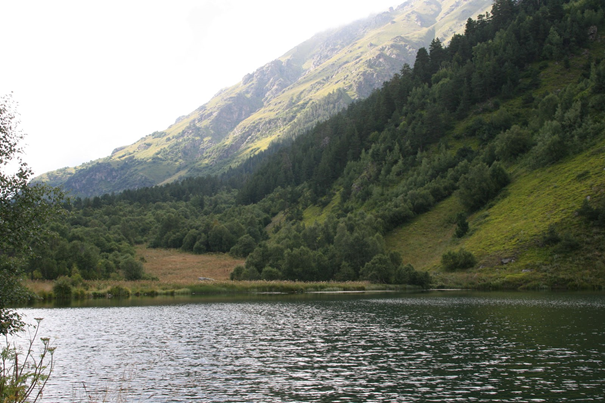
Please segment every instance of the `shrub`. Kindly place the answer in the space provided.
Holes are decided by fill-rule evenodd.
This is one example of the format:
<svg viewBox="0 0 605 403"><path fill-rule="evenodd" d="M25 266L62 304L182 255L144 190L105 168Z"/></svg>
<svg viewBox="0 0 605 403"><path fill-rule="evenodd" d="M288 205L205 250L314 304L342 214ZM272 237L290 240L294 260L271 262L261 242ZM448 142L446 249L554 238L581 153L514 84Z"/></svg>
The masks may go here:
<svg viewBox="0 0 605 403"><path fill-rule="evenodd" d="M230 274L230 278L232 281L253 280L257 280L261 278L259 271L254 267L245 268L244 266L238 264Z"/></svg>
<svg viewBox="0 0 605 403"><path fill-rule="evenodd" d="M230 279L233 281L237 281L242 280L243 275L246 270L244 266L240 265L237 265L230 274Z"/></svg>
<svg viewBox="0 0 605 403"><path fill-rule="evenodd" d="M456 217L456 221L457 225L455 231L455 235L458 239L462 237L467 233L469 229L469 225L467 221L467 217L466 214L462 213L458 213Z"/></svg>
<svg viewBox="0 0 605 403"><path fill-rule="evenodd" d="M499 162L494 162L489 169L489 176L494 188L494 192L492 197L496 196L500 191L500 190L506 186L510 183L510 177L506 171Z"/></svg>
<svg viewBox="0 0 605 403"><path fill-rule="evenodd" d="M236 257L240 257L244 258L248 256L256 247L256 243L253 237L248 234L241 236L235 245L230 249L230 255Z"/></svg>
<svg viewBox="0 0 605 403"><path fill-rule="evenodd" d="M81 300L86 299L87 297L86 291L84 289L80 288L77 288L72 290L72 299Z"/></svg>
<svg viewBox="0 0 605 403"><path fill-rule="evenodd" d="M361 269L360 276L361 277L374 283L389 283L391 279L393 271L392 263L388 256L381 254L377 254Z"/></svg>
<svg viewBox="0 0 605 403"><path fill-rule="evenodd" d="M583 203L579 210L577 211L578 215L583 217L594 224L598 226L605 227L605 199L602 199L599 204L598 202L596 207L592 207L588 200L589 199L584 199Z"/></svg>
<svg viewBox="0 0 605 403"><path fill-rule="evenodd" d="M448 271L451 271L467 269L475 266L477 262L476 259L472 253L461 248L457 252L451 251L447 252L442 255L441 263L444 269Z"/></svg>
<svg viewBox="0 0 605 403"><path fill-rule="evenodd" d="M129 298L131 293L130 290L124 287L117 285L115 285L108 290L107 294L109 294L113 297L120 298Z"/></svg>
<svg viewBox="0 0 605 403"><path fill-rule="evenodd" d="M65 276L61 276L54 282L53 289L54 294L56 299L71 299L72 293L72 283L70 278Z"/></svg>
<svg viewBox="0 0 605 403"><path fill-rule="evenodd" d="M531 133L527 130L523 129L516 125L499 135L496 141L496 154L499 159L503 161L512 161L529 150L532 145Z"/></svg>
<svg viewBox="0 0 605 403"><path fill-rule="evenodd" d="M0 345L0 402L23 402L38 401L42 396L46 384L54 369L54 355L55 347L50 345L50 338L38 336L39 325L43 318L35 318L38 325L33 326L33 336L30 329L31 338L27 342L24 349L18 347L10 342L7 337ZM42 347L36 348L33 343L38 340L42 342Z"/></svg>
<svg viewBox="0 0 605 403"><path fill-rule="evenodd" d="M425 289L430 287L431 279L431 275L427 272L420 272L414 269L414 267L410 264L405 265L401 265L396 268L393 275L392 280L392 284L401 284L414 285L419 286Z"/></svg>
<svg viewBox="0 0 605 403"><path fill-rule="evenodd" d="M353 281L357 279L356 273L355 272L347 262L343 262L334 277L334 280L339 281Z"/></svg>
<svg viewBox="0 0 605 403"><path fill-rule="evenodd" d="M478 209L485 205L494 195L495 192L494 187L489 175L489 170L486 164L480 163L471 168L468 173L462 176L459 182L459 198L464 207L469 211L473 211Z"/></svg>
<svg viewBox="0 0 605 403"><path fill-rule="evenodd" d="M593 84L592 90L593 94L601 94L605 93L605 61L601 61L598 65L593 63L591 70L591 80Z"/></svg>
<svg viewBox="0 0 605 403"><path fill-rule="evenodd" d="M390 203L386 206L383 209L379 214L381 218L385 224L385 229L390 230L410 220L414 215L414 214L409 208L406 204L404 204L397 200L393 203Z"/></svg>
<svg viewBox="0 0 605 403"><path fill-rule="evenodd" d="M432 281L430 274L426 271L422 272L416 271L414 271L410 280L409 284L414 285L420 286L424 289L428 289L429 288Z"/></svg>
<svg viewBox="0 0 605 403"><path fill-rule="evenodd" d="M129 256L120 262L120 267L123 273L125 279L129 281L133 281L140 280L143 275L143 266L140 261L136 261L133 257Z"/></svg>
<svg viewBox="0 0 605 403"><path fill-rule="evenodd" d="M555 247L555 251L560 253L564 253L571 252L580 248L580 242L574 237L570 234L563 234L560 243Z"/></svg>
<svg viewBox="0 0 605 403"><path fill-rule="evenodd" d="M76 265L74 265L72 269L71 275L70 278L72 286L73 287L77 287L83 284L84 281L79 270L78 269Z"/></svg>
<svg viewBox="0 0 605 403"><path fill-rule="evenodd" d="M566 144L565 137L560 123L556 121L547 121L537 135L536 145L532 151L531 165L535 168L537 168L555 163L567 155L568 151L568 144Z"/></svg>
<svg viewBox="0 0 605 403"><path fill-rule="evenodd" d="M258 280L262 277L261 276L258 270L254 267L249 267L251 268L246 269L243 275L242 279L247 280L253 281L254 280Z"/></svg>
<svg viewBox="0 0 605 403"><path fill-rule="evenodd" d="M560 102L558 96L553 94L549 94L543 98L540 102L538 106L537 113L538 118L541 123L552 120L554 117Z"/></svg>
<svg viewBox="0 0 605 403"><path fill-rule="evenodd" d="M459 181L459 198L464 207L469 211L475 211L482 207L490 200L498 194L502 188L506 186L510 181L510 177L503 167L498 162L494 162L489 168L485 163L478 163L471 168L468 173L462 176Z"/></svg>
<svg viewBox="0 0 605 403"><path fill-rule="evenodd" d="M184 238L182 244L181 249L187 251L192 251L199 236L199 231L195 230L196 229L191 229Z"/></svg>
<svg viewBox="0 0 605 403"><path fill-rule="evenodd" d="M201 234L198 238L196 242L193 247L193 252L197 254L202 254L206 252L207 250L207 245L206 247L207 242L207 238L205 234Z"/></svg>
<svg viewBox="0 0 605 403"><path fill-rule="evenodd" d="M263 269L263 270L261 274L261 279L267 281L272 281L281 279L282 275L280 271L278 269L268 266Z"/></svg>
<svg viewBox="0 0 605 403"><path fill-rule="evenodd" d="M559 235L556 231L554 225L550 224L548 229L546 233L544 234L543 239L542 239L545 245L554 245L560 242L561 241L561 237Z"/></svg>
<svg viewBox="0 0 605 403"><path fill-rule="evenodd" d="M430 210L435 203L433 196L425 189L421 189L419 190L412 190L408 192L407 197L410 204L413 212L417 214Z"/></svg>
<svg viewBox="0 0 605 403"><path fill-rule="evenodd" d="M392 282L395 284L411 284L411 280L412 280L416 272L411 263L406 265L402 265L397 268L394 273Z"/></svg>

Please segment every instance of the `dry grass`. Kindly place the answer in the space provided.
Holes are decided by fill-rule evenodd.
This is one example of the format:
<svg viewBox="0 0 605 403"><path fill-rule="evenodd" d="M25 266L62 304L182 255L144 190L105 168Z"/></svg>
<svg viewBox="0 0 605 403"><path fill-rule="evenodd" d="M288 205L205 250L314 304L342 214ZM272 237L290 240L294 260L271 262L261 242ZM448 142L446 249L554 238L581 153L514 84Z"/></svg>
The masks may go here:
<svg viewBox="0 0 605 403"><path fill-rule="evenodd" d="M91 280L74 287L80 289L89 294L94 291L106 291L112 287L118 286L128 289L134 294L146 295L151 292L160 293L169 291L188 290L192 287L213 287L219 289L230 286L229 276L234 267L245 262L241 259L235 259L226 254L217 254L197 255L185 253L178 250L150 249L139 245L136 250L137 258L142 258L145 272L151 276L156 277L160 281L150 280L142 280L133 282L121 280ZM40 296L51 295L53 290L54 281L33 281L29 280L24 284L32 291ZM200 282L199 277L213 278L217 282ZM216 292L213 288L211 291Z"/></svg>
<svg viewBox="0 0 605 403"><path fill-rule="evenodd" d="M225 280L229 280L229 275L234 267L245 262L243 259L235 259L228 255L224 254L213 254L197 255L185 253L177 250L155 249L150 249L140 245L137 249L137 256L144 258L144 266L145 272L158 278L162 283L181 284L189 284L197 282L199 277L205 277L220 281Z"/></svg>
<svg viewBox="0 0 605 403"><path fill-rule="evenodd" d="M53 285L53 281L45 280L28 280L24 282L28 289L36 294L40 295L42 293L48 293L52 292Z"/></svg>

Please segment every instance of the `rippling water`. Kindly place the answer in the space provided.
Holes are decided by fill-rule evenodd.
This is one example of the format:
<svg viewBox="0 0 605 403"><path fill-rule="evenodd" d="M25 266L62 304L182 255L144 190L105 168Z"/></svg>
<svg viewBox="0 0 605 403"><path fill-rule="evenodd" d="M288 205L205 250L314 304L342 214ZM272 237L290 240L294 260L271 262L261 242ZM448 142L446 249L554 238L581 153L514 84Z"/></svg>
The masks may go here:
<svg viewBox="0 0 605 403"><path fill-rule="evenodd" d="M238 302L197 302L152 306L22 309L28 318L44 317L42 333L51 336L57 346L55 371L46 389L44 401L88 401L85 392L93 394L108 390L107 401L152 402L345 402L494 402L528 402L605 401L605 294L435 293L392 295L328 296L289 298L270 297Z"/></svg>

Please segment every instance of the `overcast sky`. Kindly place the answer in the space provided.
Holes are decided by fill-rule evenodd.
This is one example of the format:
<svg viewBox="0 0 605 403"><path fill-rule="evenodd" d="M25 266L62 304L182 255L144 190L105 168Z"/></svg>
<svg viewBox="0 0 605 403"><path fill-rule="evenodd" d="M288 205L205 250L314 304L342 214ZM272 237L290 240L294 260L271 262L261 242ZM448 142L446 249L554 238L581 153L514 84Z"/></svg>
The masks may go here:
<svg viewBox="0 0 605 403"><path fill-rule="evenodd" d="M206 102L221 89L238 83L244 75L279 57L314 34L380 12L405 0L307 0L303 1L251 0L81 1L42 1L0 0L0 95L11 92L18 103L22 129L26 134L26 162L33 168L36 175L67 166L73 166L109 155L115 147L131 144L147 134L166 129L178 117L189 113Z"/></svg>

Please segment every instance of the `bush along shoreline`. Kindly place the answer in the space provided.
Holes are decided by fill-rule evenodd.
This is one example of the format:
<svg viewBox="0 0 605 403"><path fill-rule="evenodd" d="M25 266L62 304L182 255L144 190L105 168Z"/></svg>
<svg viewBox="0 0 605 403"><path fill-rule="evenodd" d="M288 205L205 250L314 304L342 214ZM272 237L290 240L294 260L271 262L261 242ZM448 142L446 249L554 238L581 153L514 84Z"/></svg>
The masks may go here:
<svg viewBox="0 0 605 403"><path fill-rule="evenodd" d="M260 280L252 281L210 281L188 284L173 284L149 281L129 282L92 282L83 282L76 285L72 284L69 278L62 278L53 283L47 282L30 282L28 285L33 295L30 303L57 301L61 302L98 299L122 299L168 296L237 295L270 293L281 294L294 294L328 292L422 291L426 289L418 286L408 285L380 284L365 282L321 282L269 281Z"/></svg>

